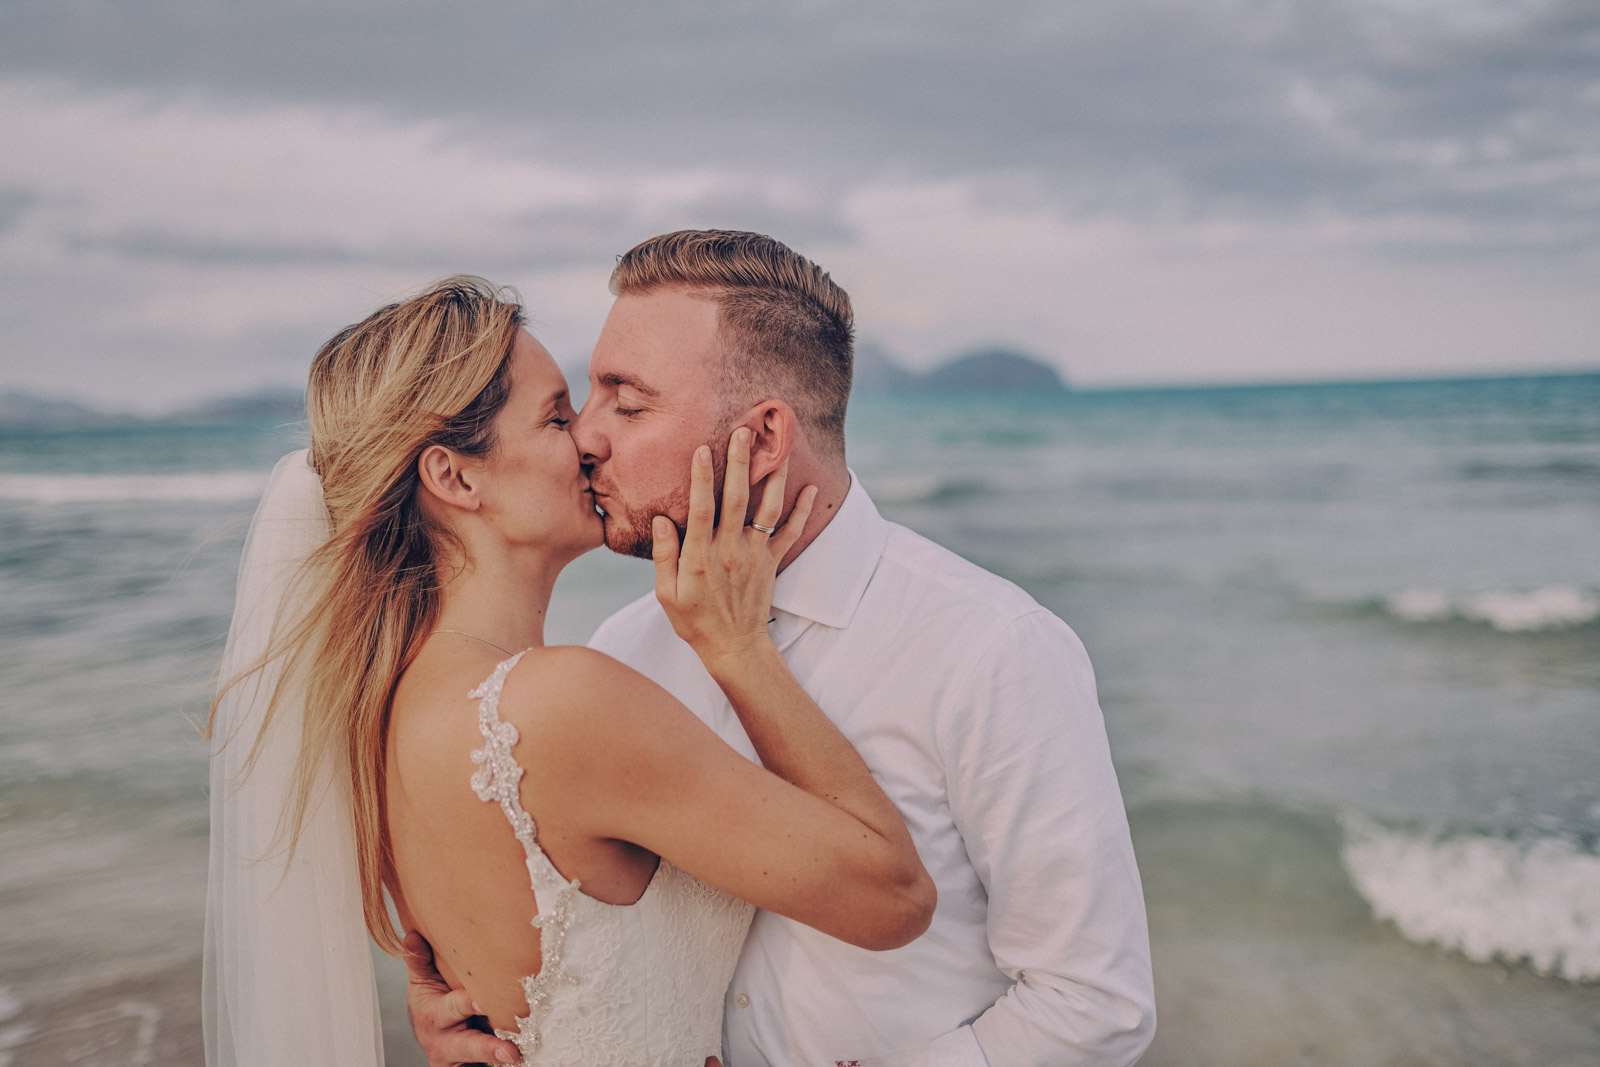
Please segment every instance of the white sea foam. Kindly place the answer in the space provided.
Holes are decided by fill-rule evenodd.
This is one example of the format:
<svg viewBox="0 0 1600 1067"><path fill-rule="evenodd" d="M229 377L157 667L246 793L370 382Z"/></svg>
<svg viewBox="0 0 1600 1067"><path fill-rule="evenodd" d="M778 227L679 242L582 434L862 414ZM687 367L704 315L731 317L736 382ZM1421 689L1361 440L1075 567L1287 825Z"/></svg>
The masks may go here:
<svg viewBox="0 0 1600 1067"><path fill-rule="evenodd" d="M0 474L0 500L20 501L43 504L67 504L105 502L209 502L255 499L265 489L267 473L251 471L195 474L84 475Z"/></svg>
<svg viewBox="0 0 1600 1067"><path fill-rule="evenodd" d="M1429 836L1398 831L1355 819L1345 821L1344 865L1378 918L1394 922L1406 939L1455 949L1475 961L1527 961L1538 973L1579 981L1600 979L1600 857L1584 851L1570 839L1555 836L1518 840L1475 835Z"/></svg>
<svg viewBox="0 0 1600 1067"><path fill-rule="evenodd" d="M1436 590L1410 590L1386 599L1385 606L1390 614L1405 622L1430 622L1443 621L1454 616L1454 602L1448 593Z"/></svg>
<svg viewBox="0 0 1600 1067"><path fill-rule="evenodd" d="M1457 619L1485 623L1502 632L1532 632L1562 629L1586 625L1600 619L1600 596L1594 592L1569 586L1553 585L1526 592L1493 592L1454 595L1441 590L1425 589L1409 590L1384 600L1385 609L1394 617L1407 622L1437 622Z"/></svg>

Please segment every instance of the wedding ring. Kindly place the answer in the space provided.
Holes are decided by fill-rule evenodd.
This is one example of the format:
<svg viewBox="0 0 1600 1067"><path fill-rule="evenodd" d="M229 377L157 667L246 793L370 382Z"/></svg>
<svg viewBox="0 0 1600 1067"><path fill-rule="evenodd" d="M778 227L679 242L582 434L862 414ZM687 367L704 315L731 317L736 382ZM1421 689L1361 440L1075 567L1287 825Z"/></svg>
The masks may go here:
<svg viewBox="0 0 1600 1067"><path fill-rule="evenodd" d="M776 527L765 526L758 523L752 522L751 527L764 533L770 536L775 533Z"/></svg>

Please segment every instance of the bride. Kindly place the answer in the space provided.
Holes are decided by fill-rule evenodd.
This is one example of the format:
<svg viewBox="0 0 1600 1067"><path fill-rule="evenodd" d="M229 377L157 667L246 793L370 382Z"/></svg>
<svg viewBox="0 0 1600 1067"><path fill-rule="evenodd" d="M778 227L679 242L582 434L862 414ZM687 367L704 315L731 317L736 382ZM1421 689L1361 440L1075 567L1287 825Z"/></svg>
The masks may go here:
<svg viewBox="0 0 1600 1067"><path fill-rule="evenodd" d="M814 493L806 490L781 526L782 471L750 501L748 429L733 429L718 522L711 449L702 445L692 462L686 529L655 519L656 596L738 713L764 765L749 763L654 683L596 651L544 645L543 624L554 581L565 564L601 542L601 525L566 422L574 415L559 368L524 328L521 306L480 279L455 277L340 332L316 354L309 387L311 449L280 460L251 529L211 732L223 742L213 763L211 879L207 915L205 1006L207 1061L213 1067L380 1064L381 1047L366 934L393 955L412 932L432 944L440 973L472 999L480 1025L515 1043L523 1063L696 1065L719 1052L722 1000L754 904L869 949L897 948L926 929L935 895L901 818L856 753L794 680L765 630L776 565L802 530Z"/></svg>

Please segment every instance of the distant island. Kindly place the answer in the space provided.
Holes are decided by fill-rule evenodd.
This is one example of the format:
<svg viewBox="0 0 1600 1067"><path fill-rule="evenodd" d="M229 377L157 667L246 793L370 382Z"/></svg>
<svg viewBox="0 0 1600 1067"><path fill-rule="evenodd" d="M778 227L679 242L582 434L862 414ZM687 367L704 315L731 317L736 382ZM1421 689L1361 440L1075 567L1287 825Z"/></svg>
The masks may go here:
<svg viewBox="0 0 1600 1067"><path fill-rule="evenodd" d="M114 415L68 399L44 396L21 391L2 391L0 395L0 429L19 428L33 429L48 428L79 428L118 425L131 421L129 417Z"/></svg>
<svg viewBox="0 0 1600 1067"><path fill-rule="evenodd" d="M288 421L302 419L306 417L306 392L300 387L274 387L251 393L212 400L164 417L161 421L201 425L222 424L245 421L280 420Z"/></svg>
<svg viewBox="0 0 1600 1067"><path fill-rule="evenodd" d="M1055 368L1037 359L1010 349L996 348L974 351L921 373L904 368L872 345L863 345L857 350L854 391L858 395L925 395L971 393L1064 393L1068 388Z"/></svg>

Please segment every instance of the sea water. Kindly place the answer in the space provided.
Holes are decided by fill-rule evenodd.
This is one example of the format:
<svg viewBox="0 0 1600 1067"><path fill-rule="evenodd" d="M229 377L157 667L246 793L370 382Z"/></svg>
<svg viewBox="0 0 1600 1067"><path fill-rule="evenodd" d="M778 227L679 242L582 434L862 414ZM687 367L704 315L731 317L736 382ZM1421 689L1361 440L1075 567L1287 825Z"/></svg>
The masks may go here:
<svg viewBox="0 0 1600 1067"><path fill-rule="evenodd" d="M1021 585L1075 628L1091 653L1146 889L1162 1022L1147 1064L1600 1064L1600 375L1507 380L856 400L849 423L850 465L886 514ZM198 964L205 869L206 745L195 732L229 615L241 537L272 461L303 440L304 428L263 423L222 427L146 426L127 430L0 431L0 1064L198 1063ZM608 613L649 589L649 565L593 552L562 577L551 612L551 640L581 642ZM392 967L383 975L391 1063L415 1063Z"/></svg>

